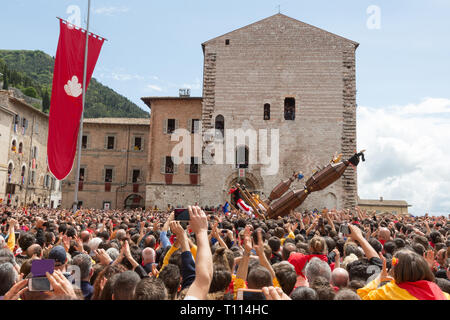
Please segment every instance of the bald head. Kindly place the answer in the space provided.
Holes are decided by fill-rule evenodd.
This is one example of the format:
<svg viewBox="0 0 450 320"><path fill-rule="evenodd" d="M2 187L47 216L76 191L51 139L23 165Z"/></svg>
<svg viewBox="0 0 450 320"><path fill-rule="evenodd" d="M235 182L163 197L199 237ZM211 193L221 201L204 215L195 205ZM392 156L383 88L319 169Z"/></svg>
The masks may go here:
<svg viewBox="0 0 450 320"><path fill-rule="evenodd" d="M38 244L32 244L27 250L26 252L28 257L30 257L30 258L34 255L36 255L36 257L41 258L42 256L42 249L40 245Z"/></svg>
<svg viewBox="0 0 450 320"><path fill-rule="evenodd" d="M384 227L381 227L379 231L378 240L382 240L389 241L390 239L390 232L388 228Z"/></svg>
<svg viewBox="0 0 450 320"><path fill-rule="evenodd" d="M331 283L335 286L341 288L345 287L348 285L349 277L348 271L342 268L335 268L332 272L331 279Z"/></svg>
<svg viewBox="0 0 450 320"><path fill-rule="evenodd" d="M85 230L81 232L80 237L82 241L82 242L87 244L88 243L90 239L90 235L89 231Z"/></svg>
<svg viewBox="0 0 450 320"><path fill-rule="evenodd" d="M151 248L147 247L142 252L142 256L143 262L144 264L153 263L155 262L155 250Z"/></svg>

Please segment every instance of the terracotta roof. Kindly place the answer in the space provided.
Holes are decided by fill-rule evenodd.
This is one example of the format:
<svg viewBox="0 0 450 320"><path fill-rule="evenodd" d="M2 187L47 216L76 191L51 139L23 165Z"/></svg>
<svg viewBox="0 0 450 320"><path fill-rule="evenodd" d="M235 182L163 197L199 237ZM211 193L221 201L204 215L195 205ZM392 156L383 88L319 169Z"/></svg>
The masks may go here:
<svg viewBox="0 0 450 320"><path fill-rule="evenodd" d="M358 205L361 206L365 205L368 206L387 206L402 207L406 207L411 206L406 201L402 200L384 200L377 199L379 200L358 199Z"/></svg>
<svg viewBox="0 0 450 320"><path fill-rule="evenodd" d="M48 114L45 113L37 109L33 106L29 104L23 99L16 97L10 91L6 90L0 90L0 94L2 94L7 95L10 100L20 104L26 107L30 110L38 114L47 118L49 117ZM15 114L15 113L13 110L12 112Z"/></svg>
<svg viewBox="0 0 450 320"><path fill-rule="evenodd" d="M183 100L187 101L192 100L201 100L204 98L202 97L187 97L171 96L173 97L167 96L166 97L160 96L155 96L153 97L142 97L141 99L151 110L151 103L152 101L161 100Z"/></svg>
<svg viewBox="0 0 450 320"><path fill-rule="evenodd" d="M83 123L90 124L112 124L131 125L149 125L150 123L150 119L148 118L85 118L83 122Z"/></svg>

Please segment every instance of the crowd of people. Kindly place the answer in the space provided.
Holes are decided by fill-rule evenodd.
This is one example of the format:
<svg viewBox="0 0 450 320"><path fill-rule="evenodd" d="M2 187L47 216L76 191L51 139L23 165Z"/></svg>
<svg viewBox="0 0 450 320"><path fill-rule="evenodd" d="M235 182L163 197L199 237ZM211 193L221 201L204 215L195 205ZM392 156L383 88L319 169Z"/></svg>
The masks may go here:
<svg viewBox="0 0 450 320"><path fill-rule="evenodd" d="M448 300L450 296L450 272L449 265L450 243L450 220L444 216L418 216L379 214L358 209L293 212L282 218L268 220L251 218L239 211L206 213L196 205L189 209L189 221L177 221L173 211L80 209L74 213L69 210L41 208L0 208L1 223L0 240L0 297L4 300L195 300L228 300L251 299L284 300ZM52 288L46 291L31 288L33 262L45 259L54 260L54 271L44 273Z"/></svg>

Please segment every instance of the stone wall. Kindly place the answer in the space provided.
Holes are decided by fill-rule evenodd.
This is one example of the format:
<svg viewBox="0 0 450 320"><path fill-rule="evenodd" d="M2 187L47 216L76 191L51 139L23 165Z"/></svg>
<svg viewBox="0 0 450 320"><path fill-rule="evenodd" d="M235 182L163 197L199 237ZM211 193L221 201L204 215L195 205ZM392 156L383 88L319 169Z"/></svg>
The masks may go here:
<svg viewBox="0 0 450 320"><path fill-rule="evenodd" d="M328 163L336 151L343 153L345 158L352 154L356 146L355 50L358 44L351 41L282 15L276 15L204 43L205 67L203 118L207 123L204 128L213 127L215 123L209 123L208 119L214 120L217 115L224 115L226 128L278 129L280 136L280 168L277 174L263 177L260 165L251 165L247 172L263 180L255 178L252 182L266 197L277 183L291 175L294 170L302 170L307 179L317 167ZM334 202L338 208L354 205L356 197L356 174L349 168L342 180L322 191L309 196L302 208L322 207ZM228 198L225 182L237 172L233 165L204 165L202 166L201 189L203 205L222 203ZM284 119L284 101L286 97L295 98L296 115L294 121ZM263 120L263 106L270 103L271 120Z"/></svg>
<svg viewBox="0 0 450 320"><path fill-rule="evenodd" d="M51 174L47 169L47 154L48 116L20 99L15 98L11 92L5 91L0 91L1 100L2 106L20 117L20 122L15 126L11 123L10 132L10 140L7 145L2 145L3 151L8 154L8 161L7 165L12 164L13 169L10 179L10 183L15 184L15 194L12 195L12 206L19 206L34 203L37 205L50 205L50 195L52 191ZM21 177L22 167L26 167L23 182ZM16 141L16 151L12 151L12 142ZM22 149L20 153L20 145L22 145ZM30 178L34 176L34 181Z"/></svg>
<svg viewBox="0 0 450 320"><path fill-rule="evenodd" d="M124 207L125 199L132 194L136 194L142 197L144 205L145 197L145 185L148 169L147 163L148 149L148 139L149 125L133 124L134 119L124 119L107 123L101 123L105 119L85 119L83 126L83 135L87 136L87 148L82 148L80 166L85 172L82 190L78 191L78 200L82 202L83 207L92 208L103 208L104 202L109 202L112 209ZM77 157L75 155L74 166L70 174L64 181L62 188L62 207L71 208L74 201L75 175L76 161ZM110 191L105 191L105 168L113 168L113 176ZM141 171L140 180L135 184L139 184L137 193L133 191L132 173L134 168ZM108 136L115 136L115 149L107 150L106 145ZM142 150L134 150L134 140L135 136L142 137Z"/></svg>

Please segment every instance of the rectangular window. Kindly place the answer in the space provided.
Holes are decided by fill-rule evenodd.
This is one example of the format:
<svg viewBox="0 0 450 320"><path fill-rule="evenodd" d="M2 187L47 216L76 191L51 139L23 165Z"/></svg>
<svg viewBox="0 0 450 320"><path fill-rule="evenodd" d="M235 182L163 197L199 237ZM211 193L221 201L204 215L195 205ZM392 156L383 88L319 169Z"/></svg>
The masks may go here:
<svg viewBox="0 0 450 320"><path fill-rule="evenodd" d="M176 128L176 123L175 119L168 119L167 122L167 132L168 134L172 134L175 130Z"/></svg>
<svg viewBox="0 0 450 320"><path fill-rule="evenodd" d="M264 120L270 120L270 104L264 104Z"/></svg>
<svg viewBox="0 0 450 320"><path fill-rule="evenodd" d="M107 149L109 150L113 150L115 146L115 137L113 136L108 136L107 139Z"/></svg>
<svg viewBox="0 0 450 320"><path fill-rule="evenodd" d="M88 136L87 135L83 135L82 138L82 149L87 149L88 140Z"/></svg>
<svg viewBox="0 0 450 320"><path fill-rule="evenodd" d="M284 107L284 116L285 120L295 120L295 98L285 98Z"/></svg>
<svg viewBox="0 0 450 320"><path fill-rule="evenodd" d="M198 174L199 170L197 169L199 169L198 162L198 158L194 157L191 157L191 160L189 173L192 174Z"/></svg>
<svg viewBox="0 0 450 320"><path fill-rule="evenodd" d="M194 134L199 132L199 130L200 120L198 119L192 119L191 133Z"/></svg>
<svg viewBox="0 0 450 320"><path fill-rule="evenodd" d="M84 181L85 175L85 168L80 168L79 181Z"/></svg>
<svg viewBox="0 0 450 320"><path fill-rule="evenodd" d="M140 170L136 169L134 171L133 169L132 178L132 182L134 183L138 182L138 178L140 177Z"/></svg>
<svg viewBox="0 0 450 320"><path fill-rule="evenodd" d="M174 172L174 164L171 156L166 156L165 161L165 173L168 174L173 174Z"/></svg>
<svg viewBox="0 0 450 320"><path fill-rule="evenodd" d="M112 182L113 174L113 169L109 168L110 169L105 169L105 182L109 182L110 183Z"/></svg>
<svg viewBox="0 0 450 320"><path fill-rule="evenodd" d="M142 150L142 138L140 137L135 137L134 142L134 149L135 151L139 151Z"/></svg>

